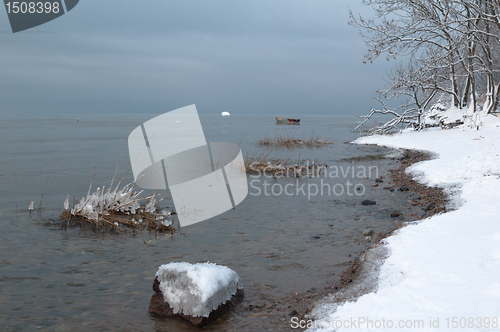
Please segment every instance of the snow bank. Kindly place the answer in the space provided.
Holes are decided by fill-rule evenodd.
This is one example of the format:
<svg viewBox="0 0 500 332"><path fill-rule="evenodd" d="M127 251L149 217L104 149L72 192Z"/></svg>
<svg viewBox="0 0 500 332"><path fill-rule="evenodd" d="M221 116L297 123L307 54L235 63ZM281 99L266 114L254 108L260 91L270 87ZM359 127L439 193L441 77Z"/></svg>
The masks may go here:
<svg viewBox="0 0 500 332"><path fill-rule="evenodd" d="M220 304L224 303L228 300L235 294L237 290L242 288L242 284L240 279L236 272L224 266L217 265L213 263L203 263L193 264L182 262L180 263L172 263L161 265L156 274L160 283L160 289L164 297L164 301L168 302L174 313L180 313L200 317L208 317L212 310L216 309Z"/></svg>
<svg viewBox="0 0 500 332"><path fill-rule="evenodd" d="M424 123L428 126L439 126L440 118L447 109L447 108L443 103L439 102L434 105L426 112L423 115L423 119Z"/></svg>
<svg viewBox="0 0 500 332"><path fill-rule="evenodd" d="M406 331L418 329L427 331L448 330L485 330L500 329L500 119L486 114L482 120L484 126L478 131L464 126L450 130L431 130L423 132L408 132L392 136L374 136L357 139L357 143L381 145L398 148L410 148L435 152L439 158L414 165L407 170L418 175L418 180L432 186L439 186L447 188L459 188L451 198L460 206L457 210L431 217L420 222L403 228L385 241L390 254L381 266L377 291L359 297L356 302L348 302L337 306L335 311L317 319L317 326L324 326L309 331L341 331L353 329L387 331L391 330Z"/></svg>
<svg viewBox="0 0 500 332"><path fill-rule="evenodd" d="M445 124L464 123L464 119L467 114L467 110L465 109L461 109L457 107L453 107L443 112L439 117L441 123Z"/></svg>
<svg viewBox="0 0 500 332"><path fill-rule="evenodd" d="M489 115L482 111L475 112L472 105L468 108L464 108L452 107L446 110L443 110L443 105L439 104L434 106L431 110L424 115L424 122L430 126L440 126L451 127L463 124L471 128L482 127L484 122L487 122L491 115ZM486 121L482 120L486 118Z"/></svg>

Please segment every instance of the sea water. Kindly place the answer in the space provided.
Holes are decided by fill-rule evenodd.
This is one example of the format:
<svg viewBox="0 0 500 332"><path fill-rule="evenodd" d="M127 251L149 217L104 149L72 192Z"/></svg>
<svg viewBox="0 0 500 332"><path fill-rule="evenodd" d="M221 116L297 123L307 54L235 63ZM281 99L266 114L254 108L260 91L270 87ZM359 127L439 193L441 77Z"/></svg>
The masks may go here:
<svg viewBox="0 0 500 332"><path fill-rule="evenodd" d="M87 193L93 177L93 189L109 185L116 171L115 185L125 173L124 184L133 180L126 142L129 133L135 127L159 114L123 115L86 114L77 116L57 115L11 116L0 122L0 326L7 331L22 331L35 329L52 331L96 330L159 331L164 330L195 331L187 325L176 321L154 319L147 313L155 273L160 265L172 262L212 262L227 266L237 272L243 280L246 304L265 299L280 299L294 292L302 292L314 287L323 287L334 271L340 273L352 258L372 243L361 233L367 228L382 232L395 227L386 212L397 202L388 199L389 192L373 186L375 177L385 174L392 161L381 157L390 151L380 147L348 144L360 135L354 129L357 119L352 116L293 116L301 119L301 125L276 125L273 115L232 115L228 117L200 115L207 142L233 142L239 144L244 155L267 155L293 161L314 160L341 174L336 178L283 178L248 176L248 182L252 184L246 199L234 209L211 219L183 228L173 236L147 232L111 232L78 227L63 228L59 218L66 195L78 200ZM304 138L319 136L334 143L319 148L267 149L258 145L259 139L276 135ZM213 329L220 331L249 330L248 324L237 318L227 321L218 321ZM310 194L326 183L338 189L334 192ZM359 205L364 199L377 199L377 208ZM353 173L364 168L378 171L364 176ZM174 206L166 191L163 206ZM350 182L352 192L339 192ZM287 185L290 195L278 191ZM30 201L34 201L34 211L28 211ZM355 185L363 186L363 191L353 189Z"/></svg>

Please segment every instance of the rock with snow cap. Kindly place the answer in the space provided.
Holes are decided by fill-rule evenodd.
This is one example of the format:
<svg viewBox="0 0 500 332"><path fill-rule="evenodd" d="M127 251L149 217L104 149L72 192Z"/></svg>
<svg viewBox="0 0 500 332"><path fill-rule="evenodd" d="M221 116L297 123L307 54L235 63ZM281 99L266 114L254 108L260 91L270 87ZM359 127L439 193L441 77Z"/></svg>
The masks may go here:
<svg viewBox="0 0 500 332"><path fill-rule="evenodd" d="M180 263L171 263L160 266L153 285L154 294L151 299L149 313L157 316L166 317L176 316L186 320L196 326L201 326L211 321L236 306L238 302L242 300L244 295L241 280L236 272L226 267L210 263L204 263L192 264L184 262Z"/></svg>

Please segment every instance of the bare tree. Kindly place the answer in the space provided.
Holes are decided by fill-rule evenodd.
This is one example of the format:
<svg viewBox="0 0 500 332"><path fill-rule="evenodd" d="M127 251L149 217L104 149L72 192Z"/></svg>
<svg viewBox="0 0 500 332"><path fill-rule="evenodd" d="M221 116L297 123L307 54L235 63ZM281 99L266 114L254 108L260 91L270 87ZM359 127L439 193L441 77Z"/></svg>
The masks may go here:
<svg viewBox="0 0 500 332"><path fill-rule="evenodd" d="M380 113L393 115L394 119L379 128L383 133L401 123L420 129L426 125L422 123L422 114L431 106L436 95L444 93L449 96L450 106L463 107L470 105L475 113L482 105L482 110L487 113L494 111L498 108L500 97L499 67L500 53L500 0L363 0L364 4L374 8L376 19L365 19L350 12L350 24L360 29L360 33L368 48L364 62L371 62L383 54L388 60L403 56L406 61L406 66L399 65L397 69L388 75L388 86L386 90L380 91L378 100L382 103L383 110L372 110L367 116L363 116L363 125L372 116ZM381 99L391 99L406 96L401 106L391 111ZM480 106L478 94L484 91L484 102Z"/></svg>
<svg viewBox="0 0 500 332"><path fill-rule="evenodd" d="M438 89L430 89L427 87L435 84L426 76L427 70L423 71L424 66L416 66L418 61L414 60L405 66L400 63L397 68L388 74L386 90L377 91L379 97L374 98L383 106L381 110L372 109L368 115L364 116L357 115L363 120L356 128L356 130L362 127L372 117L377 114L392 115L393 118L381 126L377 126L371 129L369 133L376 134L381 134L389 132L400 124L412 127L417 130L421 130L426 126L423 116L425 111L438 93ZM394 109L388 108L383 100L392 100L399 99L403 101Z"/></svg>

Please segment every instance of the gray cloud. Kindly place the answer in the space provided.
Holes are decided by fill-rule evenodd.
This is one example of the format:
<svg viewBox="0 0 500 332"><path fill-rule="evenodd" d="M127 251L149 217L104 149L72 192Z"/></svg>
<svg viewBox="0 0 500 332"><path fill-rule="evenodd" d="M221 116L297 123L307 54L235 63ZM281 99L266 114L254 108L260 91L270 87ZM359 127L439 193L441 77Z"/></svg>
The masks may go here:
<svg viewBox="0 0 500 332"><path fill-rule="evenodd" d="M383 83L379 78L390 67L382 61L365 66L361 62L365 48L356 30L347 25L349 4L355 12L366 10L352 0L308 1L298 0L250 1L197 0L164 1L156 0L86 0L62 17L39 27L15 34L0 33L0 85L1 113L24 112L77 113L104 112L131 113L148 111L157 113L196 103L200 113L217 113L225 110L235 113L336 114L365 111L375 104L372 99L373 91ZM6 13L0 14L0 31L10 31Z"/></svg>

